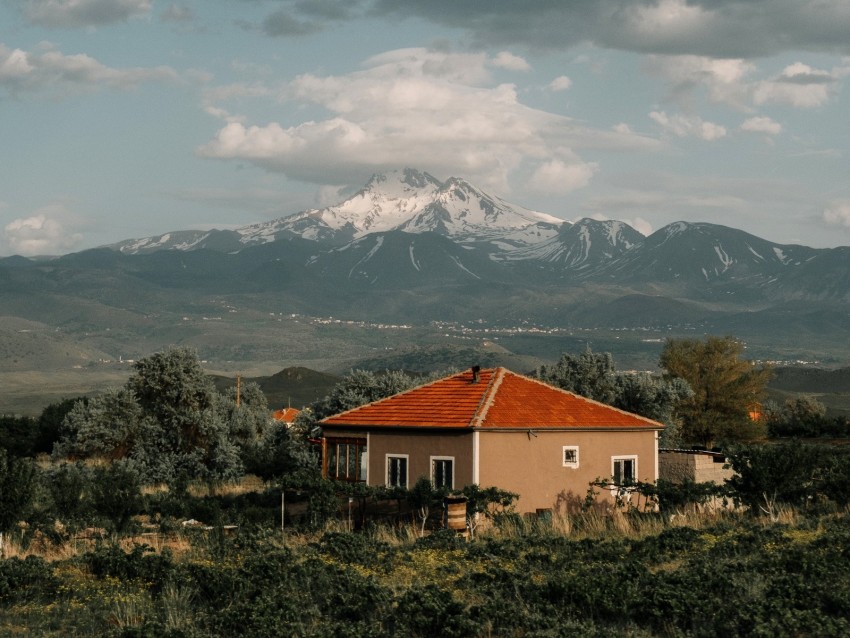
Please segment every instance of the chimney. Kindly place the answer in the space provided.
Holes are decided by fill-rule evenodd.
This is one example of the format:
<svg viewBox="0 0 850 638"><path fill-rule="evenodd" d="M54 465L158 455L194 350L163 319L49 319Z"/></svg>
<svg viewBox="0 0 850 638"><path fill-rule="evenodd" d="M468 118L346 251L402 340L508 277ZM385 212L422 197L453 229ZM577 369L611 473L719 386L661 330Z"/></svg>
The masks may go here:
<svg viewBox="0 0 850 638"><path fill-rule="evenodd" d="M480 370L480 366L476 365L471 367L472 375L472 379L471 383L478 383L479 381Z"/></svg>

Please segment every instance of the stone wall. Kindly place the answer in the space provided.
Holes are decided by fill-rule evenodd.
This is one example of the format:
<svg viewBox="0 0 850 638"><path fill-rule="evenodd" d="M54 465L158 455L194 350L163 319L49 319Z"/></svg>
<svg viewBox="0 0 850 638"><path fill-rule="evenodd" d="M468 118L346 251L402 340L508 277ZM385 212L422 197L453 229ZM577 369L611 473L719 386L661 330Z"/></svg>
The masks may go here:
<svg viewBox="0 0 850 638"><path fill-rule="evenodd" d="M715 454L697 451L669 450L659 450L659 478L678 483L688 479L698 482L709 482L721 484L735 473L730 469L724 469L724 458Z"/></svg>

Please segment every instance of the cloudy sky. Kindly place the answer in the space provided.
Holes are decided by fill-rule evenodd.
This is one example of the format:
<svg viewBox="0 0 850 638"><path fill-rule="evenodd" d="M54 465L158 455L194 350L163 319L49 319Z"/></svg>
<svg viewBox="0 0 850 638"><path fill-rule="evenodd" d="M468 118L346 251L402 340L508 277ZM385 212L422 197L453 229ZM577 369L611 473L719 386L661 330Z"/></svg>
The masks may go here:
<svg viewBox="0 0 850 638"><path fill-rule="evenodd" d="M377 172L410 165L443 179L457 175L508 201L570 220L586 217L621 219L647 234L675 220L704 221L737 227L774 241L823 247L850 244L850 0L320 0L0 0L0 255L61 254L120 240L191 228L236 227L338 202Z"/></svg>

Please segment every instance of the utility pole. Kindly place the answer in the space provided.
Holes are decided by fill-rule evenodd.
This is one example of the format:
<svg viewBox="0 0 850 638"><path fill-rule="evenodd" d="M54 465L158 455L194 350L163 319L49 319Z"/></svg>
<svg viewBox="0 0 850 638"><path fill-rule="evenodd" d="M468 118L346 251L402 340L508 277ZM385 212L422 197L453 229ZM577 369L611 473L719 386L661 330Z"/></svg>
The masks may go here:
<svg viewBox="0 0 850 638"><path fill-rule="evenodd" d="M241 401L241 378L240 374L237 374L237 381L236 404L236 408L240 407Z"/></svg>

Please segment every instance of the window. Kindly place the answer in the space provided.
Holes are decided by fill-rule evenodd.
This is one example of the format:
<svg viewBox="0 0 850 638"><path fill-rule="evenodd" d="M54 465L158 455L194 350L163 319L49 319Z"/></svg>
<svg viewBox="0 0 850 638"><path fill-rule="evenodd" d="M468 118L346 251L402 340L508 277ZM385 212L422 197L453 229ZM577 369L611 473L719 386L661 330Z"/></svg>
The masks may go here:
<svg viewBox="0 0 850 638"><path fill-rule="evenodd" d="M326 440L326 452L323 470L327 477L336 480L355 482L365 482L367 478L367 448L365 439L330 438Z"/></svg>
<svg viewBox="0 0 850 638"><path fill-rule="evenodd" d="M408 488L408 455L390 455L389 453L386 457L387 478L386 485L389 487L395 487Z"/></svg>
<svg viewBox="0 0 850 638"><path fill-rule="evenodd" d="M616 485L625 485L632 484L636 481L637 471L637 456L627 456L623 457L612 457L612 474L613 480Z"/></svg>
<svg viewBox="0 0 850 638"><path fill-rule="evenodd" d="M431 457L431 477L432 483L436 489L445 488L449 490L454 489L454 457Z"/></svg>
<svg viewBox="0 0 850 638"><path fill-rule="evenodd" d="M562 451L562 462L564 467L575 468L579 468L579 450L578 446L563 446Z"/></svg>

